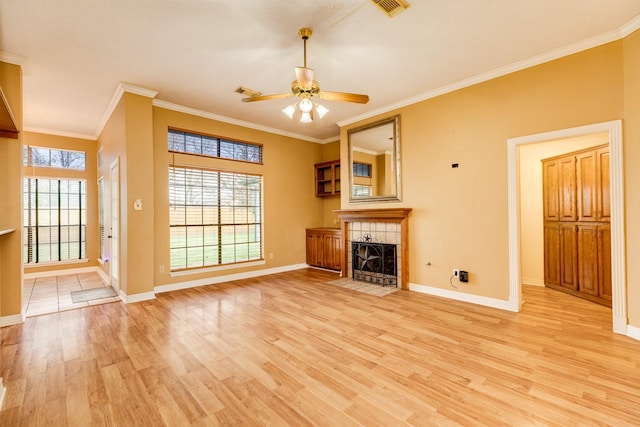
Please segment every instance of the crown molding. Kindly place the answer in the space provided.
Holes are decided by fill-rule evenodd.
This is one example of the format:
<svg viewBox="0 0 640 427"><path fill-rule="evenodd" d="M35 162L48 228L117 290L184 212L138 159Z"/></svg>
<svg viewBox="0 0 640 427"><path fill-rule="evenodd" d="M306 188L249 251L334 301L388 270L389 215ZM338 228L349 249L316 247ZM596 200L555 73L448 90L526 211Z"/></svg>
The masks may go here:
<svg viewBox="0 0 640 427"><path fill-rule="evenodd" d="M123 94L125 92L134 94L153 99L158 95L158 91L153 90L134 85L126 83L120 83L119 85L122 89Z"/></svg>
<svg viewBox="0 0 640 427"><path fill-rule="evenodd" d="M631 20L620 28L621 38L623 38L629 35L639 29L640 29L640 15Z"/></svg>
<svg viewBox="0 0 640 427"><path fill-rule="evenodd" d="M226 123L252 129L280 135L282 136L294 138L316 143L323 143L322 140L304 135L285 131L275 128L257 124L205 111L165 101L154 99L153 104L154 106L170 110ZM331 140L334 141L335 137Z"/></svg>
<svg viewBox="0 0 640 427"><path fill-rule="evenodd" d="M159 92L152 90L126 83L119 82L115 92L108 105L96 129L96 132L92 138L97 140L102 132L107 122L113 113L124 93L126 92L154 99Z"/></svg>
<svg viewBox="0 0 640 427"><path fill-rule="evenodd" d="M65 137L88 140L93 141L97 141L97 139L94 135L69 132L64 131L47 129L31 127L24 127L24 132L37 133Z"/></svg>
<svg viewBox="0 0 640 427"><path fill-rule="evenodd" d="M21 55L16 54L3 51L0 51L0 61L7 63L9 63L15 65L22 65L26 62L28 58Z"/></svg>
<svg viewBox="0 0 640 427"><path fill-rule="evenodd" d="M336 124L341 127L398 109L458 90L529 68L599 46L621 39L627 35L640 28L640 15L618 29L548 52L502 67L429 91L376 109L366 113L343 120Z"/></svg>

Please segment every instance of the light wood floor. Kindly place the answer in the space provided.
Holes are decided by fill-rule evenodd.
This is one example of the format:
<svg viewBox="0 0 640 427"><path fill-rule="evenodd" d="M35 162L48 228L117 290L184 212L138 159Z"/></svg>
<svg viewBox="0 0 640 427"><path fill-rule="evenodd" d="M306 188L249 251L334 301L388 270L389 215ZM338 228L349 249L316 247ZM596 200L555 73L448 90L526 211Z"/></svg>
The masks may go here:
<svg viewBox="0 0 640 427"><path fill-rule="evenodd" d="M631 426L640 424L640 342L612 333L610 309L544 288L525 287L525 306L521 313L511 313L404 291L378 297L326 284L337 277L333 274L310 269L158 295L157 300L131 304L114 303L29 318L23 324L2 328L2 376L8 389L0 419L1 426L38 425L197 426L236 425L353 426L542 425L546 426L593 425Z"/></svg>

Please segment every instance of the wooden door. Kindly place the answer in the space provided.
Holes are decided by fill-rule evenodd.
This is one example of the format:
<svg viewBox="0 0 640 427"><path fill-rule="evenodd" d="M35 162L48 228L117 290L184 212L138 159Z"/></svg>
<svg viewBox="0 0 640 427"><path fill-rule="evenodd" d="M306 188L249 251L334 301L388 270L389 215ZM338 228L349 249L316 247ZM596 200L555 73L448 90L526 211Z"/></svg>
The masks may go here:
<svg viewBox="0 0 640 427"><path fill-rule="evenodd" d="M598 216L597 209L597 193L598 181L597 158L596 151L591 151L576 155L577 163L577 211L578 221L597 221Z"/></svg>
<svg viewBox="0 0 640 427"><path fill-rule="evenodd" d="M559 200L559 162L556 160L551 160L547 161L543 161L543 198L544 220L551 221L556 221L560 219Z"/></svg>
<svg viewBox="0 0 640 427"><path fill-rule="evenodd" d="M597 217L598 221L610 222L610 218L611 214L610 209L610 157L609 148L604 149L597 150L597 187L598 191L597 200Z"/></svg>
<svg viewBox="0 0 640 427"><path fill-rule="evenodd" d="M578 271L579 291L596 297L599 293L598 274L598 227L593 225L578 225Z"/></svg>
<svg viewBox="0 0 640 427"><path fill-rule="evenodd" d="M611 304L612 298L612 288L611 265L611 235L610 226L607 225L598 227L598 267L599 296L607 301Z"/></svg>
<svg viewBox="0 0 640 427"><path fill-rule="evenodd" d="M574 224L563 224L561 223L559 232L560 234L560 270L561 278L560 285L566 288L574 290L578 290L577 251L577 232Z"/></svg>
<svg viewBox="0 0 640 427"><path fill-rule="evenodd" d="M308 229L306 237L306 256L308 265L317 266L322 266L323 253L324 249L323 238L322 234Z"/></svg>
<svg viewBox="0 0 640 427"><path fill-rule="evenodd" d="M544 265L545 285L552 286L558 286L561 282L561 252L560 248L561 244L560 233L560 228L558 223L552 223L544 226Z"/></svg>
<svg viewBox="0 0 640 427"><path fill-rule="evenodd" d="M559 160L559 183L559 219L562 221L576 221L576 175L575 156L568 156Z"/></svg>
<svg viewBox="0 0 640 427"><path fill-rule="evenodd" d="M341 240L340 236L332 233L329 233L324 236L324 252L323 267L334 270L338 270L341 269L341 258L342 254L341 245Z"/></svg>

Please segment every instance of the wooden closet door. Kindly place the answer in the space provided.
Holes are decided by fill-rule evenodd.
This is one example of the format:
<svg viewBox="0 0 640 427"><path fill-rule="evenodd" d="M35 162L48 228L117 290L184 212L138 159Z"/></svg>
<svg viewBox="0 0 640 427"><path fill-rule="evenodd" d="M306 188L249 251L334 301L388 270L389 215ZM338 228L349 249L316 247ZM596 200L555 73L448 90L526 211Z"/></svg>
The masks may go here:
<svg viewBox="0 0 640 427"><path fill-rule="evenodd" d="M609 148L597 150L597 186L598 190L597 203L597 217L598 221L609 222L611 214L610 209L610 157Z"/></svg>
<svg viewBox="0 0 640 427"><path fill-rule="evenodd" d="M560 191L559 198L560 221L575 221L577 217L576 210L576 160L574 155L559 159L559 189Z"/></svg>
<svg viewBox="0 0 640 427"><path fill-rule="evenodd" d="M611 234L610 225L598 226L598 251L599 283L599 296L604 299L610 302L612 301L612 287L611 264Z"/></svg>
<svg viewBox="0 0 640 427"><path fill-rule="evenodd" d="M576 226L572 223L570 224L560 224L561 251L561 286L574 290L578 290L577 261L577 235Z"/></svg>
<svg viewBox="0 0 640 427"><path fill-rule="evenodd" d="M557 221L560 219L559 196L560 192L559 181L559 162L556 160L542 161L543 171L543 200L544 220L549 221Z"/></svg>
<svg viewBox="0 0 640 427"><path fill-rule="evenodd" d="M544 226L544 278L545 285L560 285L561 281L561 237L559 224L556 222Z"/></svg>
<svg viewBox="0 0 640 427"><path fill-rule="evenodd" d="M598 233L597 226L589 225L578 225L578 279L580 292L596 296L599 294L598 261Z"/></svg>
<svg viewBox="0 0 640 427"><path fill-rule="evenodd" d="M598 216L597 209L597 195L598 179L597 158L596 151L589 152L576 155L577 165L577 217L578 221L597 221Z"/></svg>

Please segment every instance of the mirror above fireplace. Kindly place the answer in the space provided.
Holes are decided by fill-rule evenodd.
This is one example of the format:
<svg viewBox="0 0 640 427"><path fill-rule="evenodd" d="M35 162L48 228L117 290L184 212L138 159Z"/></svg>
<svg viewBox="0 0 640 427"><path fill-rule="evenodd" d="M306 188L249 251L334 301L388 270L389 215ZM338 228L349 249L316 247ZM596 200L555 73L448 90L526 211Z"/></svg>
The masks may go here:
<svg viewBox="0 0 640 427"><path fill-rule="evenodd" d="M348 130L349 166L349 199L351 203L366 202L400 201L400 117L397 115L374 123Z"/></svg>

